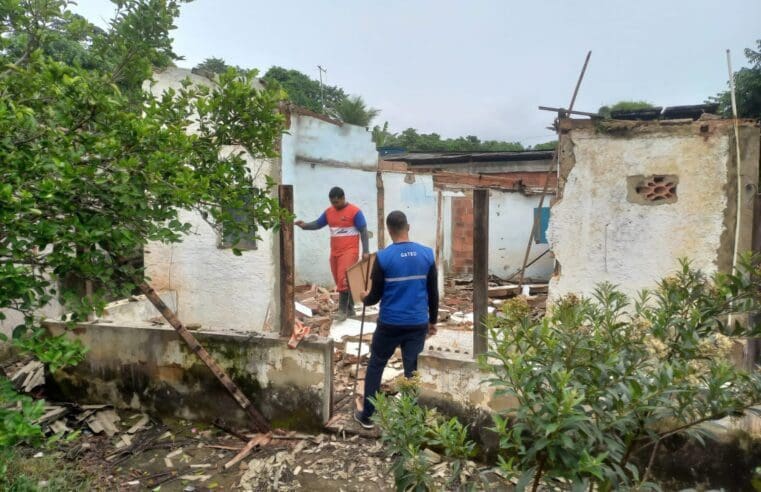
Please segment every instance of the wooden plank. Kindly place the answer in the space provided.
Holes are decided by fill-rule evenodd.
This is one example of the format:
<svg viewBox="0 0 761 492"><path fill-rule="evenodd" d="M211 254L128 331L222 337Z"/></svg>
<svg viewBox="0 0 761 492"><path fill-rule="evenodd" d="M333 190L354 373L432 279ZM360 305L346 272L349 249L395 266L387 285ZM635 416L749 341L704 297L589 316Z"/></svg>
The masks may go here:
<svg viewBox="0 0 761 492"><path fill-rule="evenodd" d="M190 349L201 359L249 416L256 429L267 433L270 429L269 424L237 386L191 333L185 327L176 315L163 301L155 290L145 282L140 282L139 287L142 292L177 332Z"/></svg>
<svg viewBox="0 0 761 492"><path fill-rule="evenodd" d="M377 246L379 250L385 248L385 199L384 186L382 172L380 170L376 173L377 219Z"/></svg>
<svg viewBox="0 0 761 492"><path fill-rule="evenodd" d="M554 193L556 186L557 180L555 175L549 175L544 172L521 172L517 173L481 174L458 173L445 171L438 171L433 173L434 189L458 189L487 188L505 191L514 191L526 193L535 193L539 190L543 190L546 180L549 191Z"/></svg>
<svg viewBox="0 0 761 492"><path fill-rule="evenodd" d="M295 323L294 284L294 228L292 220L281 220L279 237L280 243L280 282L279 286L280 302L280 337L290 337ZM293 185L278 185L278 193L280 206L288 212L293 215Z"/></svg>
<svg viewBox="0 0 761 492"><path fill-rule="evenodd" d="M473 240L473 279L474 341L473 348L474 356L485 353L488 347L486 327L483 323L487 315L488 303L488 268L489 216L489 189L476 189L473 193L473 215L474 219Z"/></svg>
<svg viewBox="0 0 761 492"><path fill-rule="evenodd" d="M227 470L235 465L248 456L256 447L265 445L271 441L272 437L270 433L261 434L254 437L249 441L239 453L224 465L224 469Z"/></svg>
<svg viewBox="0 0 761 492"><path fill-rule="evenodd" d="M442 254L444 238L443 229L443 196L442 191L437 191L437 209L436 228L435 251L435 259L437 268L441 268L442 262L443 261Z"/></svg>

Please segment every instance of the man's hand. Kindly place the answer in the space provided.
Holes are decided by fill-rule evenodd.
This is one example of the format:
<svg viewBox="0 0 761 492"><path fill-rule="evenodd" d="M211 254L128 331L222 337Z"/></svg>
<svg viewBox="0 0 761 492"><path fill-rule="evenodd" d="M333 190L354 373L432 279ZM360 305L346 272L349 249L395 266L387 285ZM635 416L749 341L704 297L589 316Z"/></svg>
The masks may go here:
<svg viewBox="0 0 761 492"><path fill-rule="evenodd" d="M362 260L368 260L370 256L370 254L368 253L363 253L362 258Z"/></svg>
<svg viewBox="0 0 761 492"><path fill-rule="evenodd" d="M365 290L367 291L362 291L360 294L360 298L364 303L364 301L369 294L369 291Z"/></svg>
<svg viewBox="0 0 761 492"><path fill-rule="evenodd" d="M296 220L293 224L303 229L304 224L305 224L303 220Z"/></svg>
<svg viewBox="0 0 761 492"><path fill-rule="evenodd" d="M426 338L428 338L437 334L437 330L436 325L435 323L429 323L428 326L428 330Z"/></svg>

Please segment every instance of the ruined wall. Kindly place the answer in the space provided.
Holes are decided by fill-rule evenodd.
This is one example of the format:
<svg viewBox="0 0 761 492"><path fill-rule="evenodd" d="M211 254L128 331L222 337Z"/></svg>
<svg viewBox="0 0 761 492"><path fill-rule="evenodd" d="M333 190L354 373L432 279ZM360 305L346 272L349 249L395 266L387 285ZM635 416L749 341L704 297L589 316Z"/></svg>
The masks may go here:
<svg viewBox="0 0 761 492"><path fill-rule="evenodd" d="M503 414L517 404L514 397L495 395L495 388L484 382L490 375L482 370L477 362L469 355L424 351L418 358L418 372L421 378L421 402L427 405L437 407L446 415L456 416L470 426L470 437L479 442L485 455L492 455L498 447L498 437L488 429L494 425L490 415L495 412Z"/></svg>
<svg viewBox="0 0 761 492"><path fill-rule="evenodd" d="M234 255L231 248L221 247L220 234L195 212L181 211L179 219L192 225L191 233L180 243L175 244L149 243L145 249L145 265L153 287L157 290L171 290L176 292L179 318L186 324L199 322L204 328L225 331L262 331L267 320L277 320L277 289L273 288L276 275L276 251L277 237L274 231L261 231L261 241L257 241L256 250L244 251L241 256ZM277 160L250 160L248 165L257 176L257 183L263 186L265 174L278 175Z"/></svg>
<svg viewBox="0 0 761 492"><path fill-rule="evenodd" d="M532 228L534 208L538 206L540 198L538 195L524 195L523 193L491 190L489 208L489 274L504 278L513 274L522 267L527 241ZM452 273L468 274L473 272L473 219L472 194L468 193L465 197L452 198L452 220L447 226L452 235L451 250L451 269ZM544 281L549 280L553 270L554 262L553 256L549 254L527 268L526 277ZM548 249L548 244L532 244L529 262ZM549 204L549 198L545 198L545 204Z"/></svg>
<svg viewBox="0 0 761 492"><path fill-rule="evenodd" d="M597 283L608 280L632 295L642 288L650 287L677 267L679 258L689 258L694 266L709 273L730 268L734 242L736 182L735 147L731 121L726 120L633 122L615 122L595 124L589 121L565 120L562 124L560 171L560 200L553 205L548 239L561 268L550 284L551 299L570 292L589 294ZM750 250L750 235L752 228L752 205L758 178L759 152L759 128L746 121L741 128L742 168L742 232L739 251Z"/></svg>
<svg viewBox="0 0 761 492"><path fill-rule="evenodd" d="M294 210L297 218L307 221L315 220L329 205L328 192L334 185L344 189L347 200L360 208L367 217L371 251L377 250L375 234L377 228L376 173L378 155L369 132L364 128L353 125L340 125L305 115L292 115L288 135L283 136L282 155L282 183L294 185ZM317 231L304 231L295 228L295 271L297 283L316 283L329 286L334 286L328 262L330 248L328 228Z"/></svg>
<svg viewBox="0 0 761 492"><path fill-rule="evenodd" d="M207 422L220 418L236 425L246 426L250 420L210 371L181 340L173 329L139 322L116 324L89 324L76 326L70 335L79 339L89 348L85 361L74 367L59 371L49 386L50 396L83 403L110 403L119 408L131 408L155 415ZM297 350L287 349L286 342L273 335L256 334L244 335L203 331L193 333L213 357L270 422L272 426L312 431L320 429L329 418L332 389L332 341L315 337L302 341ZM46 325L52 334L63 332L62 324L51 322Z"/></svg>
<svg viewBox="0 0 761 492"><path fill-rule="evenodd" d="M404 212L410 225L410 239L429 247L435 250L436 244L437 211L438 193L433 187L433 180L431 174L421 174L390 172L383 172L384 190L384 210L386 216L395 209ZM391 244L391 240L387 233L387 244Z"/></svg>
<svg viewBox="0 0 761 492"><path fill-rule="evenodd" d="M230 247L223 247L219 231L215 230L196 212L181 211L179 219L192 225L191 233L185 237L182 243L175 244L149 243L145 249L145 266L153 287L158 291L170 290L176 292L178 316L186 324L200 324L205 328L223 331L261 331L270 320L277 320L279 312L276 287L277 235L271 231L262 231L255 250L244 251L242 256L235 256ZM158 95L169 88L178 89L185 78L198 85L212 85L209 79L193 74L187 69L172 67L154 75L154 83L145 83L145 88ZM248 164L257 185L264 186L268 174L278 181L280 173L279 159L249 159ZM241 148L229 147L226 151L239 152ZM276 330L277 326L265 327Z"/></svg>

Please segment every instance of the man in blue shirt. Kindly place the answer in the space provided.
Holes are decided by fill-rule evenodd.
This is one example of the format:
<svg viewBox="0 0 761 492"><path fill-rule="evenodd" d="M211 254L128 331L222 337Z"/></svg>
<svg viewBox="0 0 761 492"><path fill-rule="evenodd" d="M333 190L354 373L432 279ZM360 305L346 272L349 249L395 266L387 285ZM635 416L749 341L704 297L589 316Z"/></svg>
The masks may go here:
<svg viewBox="0 0 761 492"><path fill-rule="evenodd" d="M355 410L354 418L363 428L374 428L370 418L375 409L368 398L374 396L380 388L382 375L387 362L397 347L401 347L405 378L410 378L417 369L417 359L424 347L426 336L435 334L439 300L435 259L432 249L409 240L409 225L403 211L393 211L387 216L386 225L393 244L378 252L371 276L371 290L363 294L364 305L374 305L380 301L380 312L376 329L371 342L371 355L365 378L363 411Z"/></svg>

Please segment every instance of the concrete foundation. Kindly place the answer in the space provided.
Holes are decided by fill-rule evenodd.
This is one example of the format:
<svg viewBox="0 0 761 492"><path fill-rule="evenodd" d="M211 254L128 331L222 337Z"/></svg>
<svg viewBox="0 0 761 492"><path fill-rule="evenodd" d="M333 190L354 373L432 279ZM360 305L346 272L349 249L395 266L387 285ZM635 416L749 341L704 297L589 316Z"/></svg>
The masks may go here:
<svg viewBox="0 0 761 492"><path fill-rule="evenodd" d="M493 426L491 414L495 412L504 413L517 405L517 401L512 397L497 394L496 388L490 386L486 380L490 377L470 355L424 351L418 358L418 373L421 378L421 395L420 400L423 404L437 408L445 415L458 417L462 423L469 425L470 438L478 442L485 457L494 457L498 449L498 436L489 428Z"/></svg>
<svg viewBox="0 0 761 492"><path fill-rule="evenodd" d="M75 367L60 371L52 377L50 397L83 403L110 403L119 408L137 409L156 415L210 422L218 417L244 427L249 419L232 397L197 356L188 349L172 328L141 321L107 320L78 325L70 331L70 336L78 339L89 348L85 361ZM332 394L332 368L333 340L312 336L305 340L294 350L288 348L285 341L272 334L247 333L239 334L198 331L195 336L274 427L308 430L319 430L330 417ZM65 332L65 325L56 321L46 321L45 325L51 334L56 335ZM138 302L113 307L111 311L144 310Z"/></svg>

